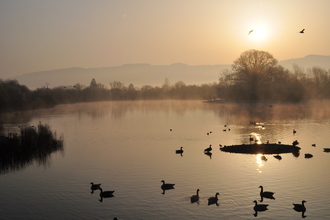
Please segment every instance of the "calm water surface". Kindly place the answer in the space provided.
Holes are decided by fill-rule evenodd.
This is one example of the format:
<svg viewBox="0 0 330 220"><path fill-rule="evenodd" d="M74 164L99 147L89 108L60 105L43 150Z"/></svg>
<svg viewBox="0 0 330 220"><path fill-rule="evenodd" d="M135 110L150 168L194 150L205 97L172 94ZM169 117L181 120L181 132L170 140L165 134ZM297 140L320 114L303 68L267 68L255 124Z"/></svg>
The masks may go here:
<svg viewBox="0 0 330 220"><path fill-rule="evenodd" d="M0 116L5 128L11 131L16 131L19 125L36 125L40 122L49 124L51 129L64 136L65 147L63 152L53 153L48 161L23 165L22 169L10 171L2 170L0 176L1 189L0 194L1 219L112 219L116 217L120 219L240 219L302 219L302 213L294 211L292 203L299 203L303 200L307 200L305 216L309 219L330 219L330 172L330 153L323 152L323 148L330 147L330 105L326 102L311 103L307 105L252 105L209 104L198 101L137 101L133 102L107 102L67 105L58 106L51 109ZM282 154L282 160L278 160L271 155L265 155L268 160L262 160L261 155L225 153L219 150L219 144L225 145L248 143L250 136L261 142L281 142L289 145L295 140L299 140L300 155ZM264 198L262 204L269 204L267 211L255 213L253 200L259 201L260 185L264 186L264 190L274 192L275 200ZM101 203L98 189L91 194L90 185L91 181L102 184L103 190L115 190L115 197L105 198ZM161 180L175 184L175 189L164 191L160 190ZM216 192L220 193L218 205L208 205L208 198L214 196ZM190 196L196 193L196 189L200 189L200 203L190 203ZM205 155L202 151L211 144L213 148L211 156ZM174 152L182 146L185 152L181 155ZM304 153L311 153L315 157L308 159L304 158ZM256 121L257 125L251 125L249 121ZM293 135L293 128L298 132Z"/></svg>

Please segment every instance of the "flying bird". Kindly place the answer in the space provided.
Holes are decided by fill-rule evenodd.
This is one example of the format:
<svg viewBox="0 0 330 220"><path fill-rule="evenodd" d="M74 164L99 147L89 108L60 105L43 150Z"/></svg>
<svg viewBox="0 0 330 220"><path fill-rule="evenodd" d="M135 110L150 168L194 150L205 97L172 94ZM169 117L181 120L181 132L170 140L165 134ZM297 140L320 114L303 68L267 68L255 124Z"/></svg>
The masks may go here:
<svg viewBox="0 0 330 220"><path fill-rule="evenodd" d="M252 33L253 31L254 30L250 30L248 34L248 35Z"/></svg>
<svg viewBox="0 0 330 220"><path fill-rule="evenodd" d="M303 29L298 33L302 33L303 34L305 29Z"/></svg>

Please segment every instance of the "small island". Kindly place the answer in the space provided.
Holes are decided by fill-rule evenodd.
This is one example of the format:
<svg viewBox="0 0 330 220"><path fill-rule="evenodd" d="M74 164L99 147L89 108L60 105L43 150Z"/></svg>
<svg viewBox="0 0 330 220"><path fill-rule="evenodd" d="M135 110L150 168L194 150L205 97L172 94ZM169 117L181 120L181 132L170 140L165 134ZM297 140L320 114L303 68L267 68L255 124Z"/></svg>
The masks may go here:
<svg viewBox="0 0 330 220"><path fill-rule="evenodd" d="M293 153L298 152L301 148L297 146L293 145L278 144L274 143L258 144L254 143L256 144L249 144L233 145L221 147L220 150L226 152L235 153L256 154L274 154L289 153Z"/></svg>

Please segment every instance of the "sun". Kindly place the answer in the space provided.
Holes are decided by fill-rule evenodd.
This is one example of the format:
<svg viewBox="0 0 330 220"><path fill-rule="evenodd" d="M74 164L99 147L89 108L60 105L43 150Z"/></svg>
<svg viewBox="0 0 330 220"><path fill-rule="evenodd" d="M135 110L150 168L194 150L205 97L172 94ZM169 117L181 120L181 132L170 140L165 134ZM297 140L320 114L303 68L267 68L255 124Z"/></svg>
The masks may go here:
<svg viewBox="0 0 330 220"><path fill-rule="evenodd" d="M252 30L254 31L249 34L251 38L253 38L257 40L261 40L265 39L266 35L265 29L263 28L259 28L261 27L253 29Z"/></svg>
<svg viewBox="0 0 330 220"><path fill-rule="evenodd" d="M250 31L247 31L248 39L251 43L258 44L262 44L266 43L269 37L268 34L269 32L265 26L263 26L259 25L259 26L252 27Z"/></svg>

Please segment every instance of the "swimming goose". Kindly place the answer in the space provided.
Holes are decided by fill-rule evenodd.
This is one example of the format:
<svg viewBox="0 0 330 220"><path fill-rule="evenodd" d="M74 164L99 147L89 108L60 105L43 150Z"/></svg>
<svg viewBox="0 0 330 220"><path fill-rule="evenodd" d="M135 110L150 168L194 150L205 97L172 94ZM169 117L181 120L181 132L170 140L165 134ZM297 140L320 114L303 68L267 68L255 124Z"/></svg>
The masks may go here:
<svg viewBox="0 0 330 220"><path fill-rule="evenodd" d="M273 196L274 193L273 192L265 191L264 193L263 188L263 186L259 186L260 189L261 187L260 196L263 197L271 199L275 199Z"/></svg>
<svg viewBox="0 0 330 220"><path fill-rule="evenodd" d="M199 199L199 191L201 190L197 189L196 194L197 195L192 195L191 198L191 203L197 202Z"/></svg>
<svg viewBox="0 0 330 220"><path fill-rule="evenodd" d="M91 184L91 190L95 190L99 189L101 184L94 184L93 182L89 183Z"/></svg>
<svg viewBox="0 0 330 220"><path fill-rule="evenodd" d="M180 150L176 150L176 153L181 154L183 153L183 149L182 151L183 147L181 145Z"/></svg>
<svg viewBox="0 0 330 220"><path fill-rule="evenodd" d="M302 203L303 204L294 204L293 202L293 207L294 205L293 209L299 212L304 211L306 211L306 206L305 208L304 203L307 201L303 200Z"/></svg>
<svg viewBox="0 0 330 220"><path fill-rule="evenodd" d="M210 143L210 146L203 151L206 152L212 151L212 148Z"/></svg>
<svg viewBox="0 0 330 220"><path fill-rule="evenodd" d="M160 181L163 183L161 187L163 190L170 189L174 189L174 185L176 184L167 183L166 184L164 180Z"/></svg>
<svg viewBox="0 0 330 220"><path fill-rule="evenodd" d="M116 191L103 191L103 190L100 186L99 189L101 191L100 194L101 198L111 197L115 196L112 194Z"/></svg>
<svg viewBox="0 0 330 220"><path fill-rule="evenodd" d="M218 195L221 195L217 192L215 195L215 197L212 197L208 198L208 205L213 204L218 202Z"/></svg>
<svg viewBox="0 0 330 220"><path fill-rule="evenodd" d="M257 201L256 200L252 201L255 203L254 210L257 211L263 211L268 210L267 206L269 205L267 204L257 204Z"/></svg>

